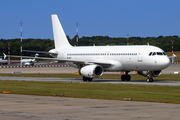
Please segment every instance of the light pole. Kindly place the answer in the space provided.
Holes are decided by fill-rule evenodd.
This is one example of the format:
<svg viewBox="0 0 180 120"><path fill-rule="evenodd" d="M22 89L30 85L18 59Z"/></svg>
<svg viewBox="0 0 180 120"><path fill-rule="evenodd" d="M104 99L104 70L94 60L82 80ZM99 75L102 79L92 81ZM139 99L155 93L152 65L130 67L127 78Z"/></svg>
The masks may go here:
<svg viewBox="0 0 180 120"><path fill-rule="evenodd" d="M12 42L8 41L8 64L10 64L10 43Z"/></svg>
<svg viewBox="0 0 180 120"><path fill-rule="evenodd" d="M79 22L76 23L76 24L76 46L78 46L78 25L81 25L77 23Z"/></svg>
<svg viewBox="0 0 180 120"><path fill-rule="evenodd" d="M173 57L174 52L173 54L173 42L175 42L175 40L171 40L172 44L172 55ZM174 63L174 59L176 59L172 57L172 64Z"/></svg>
<svg viewBox="0 0 180 120"><path fill-rule="evenodd" d="M20 47L21 59L21 68L22 66L22 24L25 24L21 22L23 21L20 22L21 28L21 43Z"/></svg>

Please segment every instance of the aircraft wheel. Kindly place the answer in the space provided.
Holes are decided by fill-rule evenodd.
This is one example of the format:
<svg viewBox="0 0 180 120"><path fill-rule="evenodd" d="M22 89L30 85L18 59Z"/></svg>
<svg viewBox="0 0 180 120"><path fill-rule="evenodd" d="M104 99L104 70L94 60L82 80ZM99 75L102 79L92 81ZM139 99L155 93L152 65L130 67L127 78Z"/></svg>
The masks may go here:
<svg viewBox="0 0 180 120"><path fill-rule="evenodd" d="M130 75L126 75L126 80L129 81L131 80L131 76Z"/></svg>
<svg viewBox="0 0 180 120"><path fill-rule="evenodd" d="M92 82L93 78L88 78L88 81L91 82Z"/></svg>
<svg viewBox="0 0 180 120"><path fill-rule="evenodd" d="M153 78L147 78L147 82L153 82Z"/></svg>
<svg viewBox="0 0 180 120"><path fill-rule="evenodd" d="M87 81L87 78L83 76L83 80L84 82Z"/></svg>
<svg viewBox="0 0 180 120"><path fill-rule="evenodd" d="M151 77L149 82L153 82L153 77L152 79Z"/></svg>
<svg viewBox="0 0 180 120"><path fill-rule="evenodd" d="M150 78L147 78L147 82L151 81L150 80Z"/></svg>
<svg viewBox="0 0 180 120"><path fill-rule="evenodd" d="M121 75L121 80L124 81L126 80L126 76L125 75Z"/></svg>

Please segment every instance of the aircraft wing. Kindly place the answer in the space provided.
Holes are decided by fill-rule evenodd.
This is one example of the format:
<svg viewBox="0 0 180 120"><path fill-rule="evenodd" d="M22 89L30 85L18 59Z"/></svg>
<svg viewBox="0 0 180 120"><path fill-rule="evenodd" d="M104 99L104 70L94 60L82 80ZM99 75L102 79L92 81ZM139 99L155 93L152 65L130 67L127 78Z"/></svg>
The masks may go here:
<svg viewBox="0 0 180 120"><path fill-rule="evenodd" d="M57 53L50 52L42 51L38 51L28 50L24 50L22 51L27 52L40 53L49 54L53 54L57 55Z"/></svg>
<svg viewBox="0 0 180 120"><path fill-rule="evenodd" d="M24 58L36 59L49 60L54 60L64 62L77 62L81 63L79 62L84 63L85 61L76 60L78 61L74 60L64 59L54 58L42 57L38 57L24 56L10 55L10 58L11 57ZM6 55L4 54L5 57L4 58L8 57L9 55Z"/></svg>
<svg viewBox="0 0 180 120"><path fill-rule="evenodd" d="M89 62L84 60L77 60L65 59L53 58L41 57L37 57L25 56L11 55L10 56L10 57L25 58L35 59L50 60L58 61L63 62L72 62L76 64L98 64L104 67L110 66L112 64L110 62L106 61L93 61ZM7 55L3 53L4 54L4 58L8 57L10 55Z"/></svg>
<svg viewBox="0 0 180 120"><path fill-rule="evenodd" d="M173 58L177 57L174 53L173 56L168 56L169 58Z"/></svg>
<svg viewBox="0 0 180 120"><path fill-rule="evenodd" d="M53 60L63 62L69 62L80 63L84 63L87 61L81 60L77 60L63 59L55 58L41 57L37 57L25 56L11 55L7 55L3 53L4 57L5 58L9 56L11 57L24 58L36 59L49 60Z"/></svg>
<svg viewBox="0 0 180 120"><path fill-rule="evenodd" d="M90 61L78 60L74 60L66 59L68 60L64 60L64 62L72 62L78 66L83 65L89 65L96 64L100 65L104 68L110 67L112 64L111 63L107 61L102 61L104 62L100 61ZM61 61L63 61L62 59ZM59 61L59 60L58 59L58 61Z"/></svg>
<svg viewBox="0 0 180 120"><path fill-rule="evenodd" d="M91 61L93 62L88 62L90 65L91 63L100 65L105 68L108 67L110 67L112 64L110 62L106 61Z"/></svg>

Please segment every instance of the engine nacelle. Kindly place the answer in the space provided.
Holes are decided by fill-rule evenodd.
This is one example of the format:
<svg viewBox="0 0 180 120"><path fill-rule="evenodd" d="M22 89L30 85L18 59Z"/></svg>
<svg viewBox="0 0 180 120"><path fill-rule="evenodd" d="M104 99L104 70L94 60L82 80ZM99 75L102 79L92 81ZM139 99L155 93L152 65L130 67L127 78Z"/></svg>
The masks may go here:
<svg viewBox="0 0 180 120"><path fill-rule="evenodd" d="M157 71L150 71L150 76L153 77L159 77L157 76L161 75L161 70ZM143 76L147 77L148 73L148 71L138 71L138 74Z"/></svg>
<svg viewBox="0 0 180 120"><path fill-rule="evenodd" d="M79 69L79 74L85 77L91 78L96 77L100 77L103 73L103 68L99 65L88 65L86 66L85 66Z"/></svg>
<svg viewBox="0 0 180 120"><path fill-rule="evenodd" d="M49 53L49 55L55 58L57 58L57 55L58 53L55 49L53 49L49 50L50 55ZM57 54L51 54L52 53L57 53Z"/></svg>
<svg viewBox="0 0 180 120"><path fill-rule="evenodd" d="M24 65L27 66L34 65L34 63L32 62L25 62Z"/></svg>

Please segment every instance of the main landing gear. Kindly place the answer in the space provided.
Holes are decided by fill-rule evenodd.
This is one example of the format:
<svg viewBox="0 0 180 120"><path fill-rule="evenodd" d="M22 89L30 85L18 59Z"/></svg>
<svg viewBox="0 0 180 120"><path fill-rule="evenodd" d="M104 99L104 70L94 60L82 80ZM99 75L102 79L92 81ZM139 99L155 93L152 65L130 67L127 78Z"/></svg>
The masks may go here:
<svg viewBox="0 0 180 120"><path fill-rule="evenodd" d="M121 75L121 80L124 81L130 81L131 79L131 77L128 73L131 71L126 71L125 74Z"/></svg>
<svg viewBox="0 0 180 120"><path fill-rule="evenodd" d="M91 82L93 79L93 78L84 77L83 75L83 80L84 82L87 81Z"/></svg>

